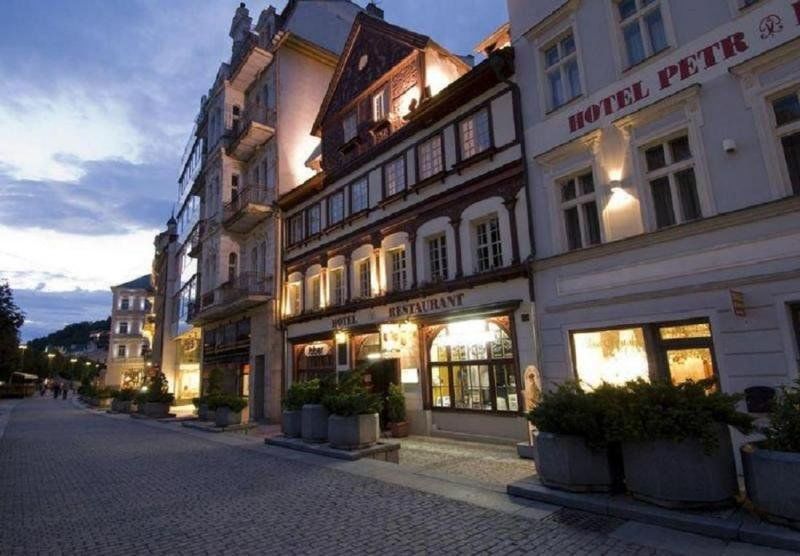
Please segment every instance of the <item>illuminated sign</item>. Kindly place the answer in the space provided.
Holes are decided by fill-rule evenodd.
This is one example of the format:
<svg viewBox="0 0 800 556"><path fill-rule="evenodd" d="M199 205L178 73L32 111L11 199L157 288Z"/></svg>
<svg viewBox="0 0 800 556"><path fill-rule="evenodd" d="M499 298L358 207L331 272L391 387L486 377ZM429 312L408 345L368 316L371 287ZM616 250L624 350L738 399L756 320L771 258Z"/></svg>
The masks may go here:
<svg viewBox="0 0 800 556"><path fill-rule="evenodd" d="M331 328L336 329L345 328L349 326L356 325L357 321L355 314L350 314L339 317L331 319Z"/></svg>
<svg viewBox="0 0 800 556"><path fill-rule="evenodd" d="M304 353L305 357L320 357L327 356L330 352L330 346L325 343L316 343L304 346Z"/></svg>
<svg viewBox="0 0 800 556"><path fill-rule="evenodd" d="M435 312L462 306L464 294L458 293L423 299L419 301L406 303L394 306L389 308L389 317L392 318Z"/></svg>

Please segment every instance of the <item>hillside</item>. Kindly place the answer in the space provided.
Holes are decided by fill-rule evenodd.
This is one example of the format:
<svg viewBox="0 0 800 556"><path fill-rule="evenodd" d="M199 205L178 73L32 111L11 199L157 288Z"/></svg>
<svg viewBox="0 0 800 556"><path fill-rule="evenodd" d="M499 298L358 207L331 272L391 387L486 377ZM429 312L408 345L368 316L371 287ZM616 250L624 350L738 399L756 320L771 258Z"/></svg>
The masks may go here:
<svg viewBox="0 0 800 556"><path fill-rule="evenodd" d="M90 333L96 331L106 331L110 330L110 317L104 320L94 321L87 321L70 324L63 328L44 337L38 338L33 340L28 343L29 348L39 351L43 351L48 346L57 346L67 348L73 345L85 345L89 340Z"/></svg>

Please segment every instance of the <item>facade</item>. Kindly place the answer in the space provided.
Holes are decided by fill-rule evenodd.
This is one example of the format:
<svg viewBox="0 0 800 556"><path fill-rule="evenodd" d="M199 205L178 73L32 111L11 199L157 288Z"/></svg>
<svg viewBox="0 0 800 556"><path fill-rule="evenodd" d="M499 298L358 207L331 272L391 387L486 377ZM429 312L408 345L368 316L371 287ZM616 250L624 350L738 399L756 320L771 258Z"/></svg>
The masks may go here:
<svg viewBox="0 0 800 556"><path fill-rule="evenodd" d="M248 419L279 422L281 411L283 353L274 276L280 274L278 218L272 206L277 196L301 183L314 173L307 165L320 141L309 133L353 18L361 8L346 0L291 0L280 14L272 6L262 11L255 25L244 3L236 10L229 33L233 41L230 61L223 63L207 96L203 99L196 131L200 167L188 194L199 198L199 220L181 249L180 260L196 257L197 262L183 265L181 281L194 274L194 298L187 303L193 337L202 328L201 389L205 389L211 369L221 369L225 390L249 398Z"/></svg>
<svg viewBox="0 0 800 556"><path fill-rule="evenodd" d="M798 375L800 284L800 2L788 0L724 0L700 2L669 0L536 1L508 0L522 101L536 256L533 273L540 372L545 386L576 378L591 386L603 381L616 383L635 378L716 378L724 391L739 392L750 386L786 384Z"/></svg>
<svg viewBox="0 0 800 556"><path fill-rule="evenodd" d="M152 319L153 289L150 274L111 288L112 294L111 328L109 340L108 355L104 382L107 387L140 387L146 371L146 359L149 355L153 337L153 323Z"/></svg>
<svg viewBox="0 0 800 556"><path fill-rule="evenodd" d="M286 383L363 367L374 391L384 392L389 383L402 384L412 431L423 434L441 433L521 439L525 437L526 376L536 360L528 270L531 251L523 155L512 49L500 49L473 69L469 60L449 53L429 38L384 22L381 11L372 6L357 16L313 127L321 139L319 173L297 188L281 196L278 203L283 215L283 319L287 338ZM496 49L509 41L500 37L488 45Z"/></svg>

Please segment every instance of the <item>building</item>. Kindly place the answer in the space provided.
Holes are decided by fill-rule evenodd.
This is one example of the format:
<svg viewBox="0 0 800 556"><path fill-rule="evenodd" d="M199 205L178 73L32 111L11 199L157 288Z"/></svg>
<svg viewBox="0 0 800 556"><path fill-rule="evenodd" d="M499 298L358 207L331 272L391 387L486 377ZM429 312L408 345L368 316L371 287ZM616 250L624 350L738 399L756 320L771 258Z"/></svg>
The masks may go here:
<svg viewBox="0 0 800 556"><path fill-rule="evenodd" d="M111 326L106 373L104 379L105 385L111 387L137 387L141 385L146 369L146 362L152 342L152 315L153 289L150 275L148 274L131 281L112 287L112 299Z"/></svg>
<svg viewBox="0 0 800 556"><path fill-rule="evenodd" d="M206 387L209 374L214 368L222 370L224 390L249 398L249 419L279 422L281 413L283 339L280 330L275 278L280 273L278 218L272 206L278 195L295 187L314 173L307 165L320 141L309 132L350 27L359 7L348 0L290 0L280 14L272 6L262 11L255 24L243 2L236 11L230 29L232 48L230 60L222 64L208 95L204 97L197 123L195 150L200 170L189 188L189 196L199 195L200 220L182 245L180 260L196 256L200 266L181 274L183 283L190 273L199 277L187 293L189 319L195 330L202 329L202 389Z"/></svg>
<svg viewBox="0 0 800 556"><path fill-rule="evenodd" d="M528 271L531 250L522 140L513 55L501 31L483 46L494 53L473 69L471 59L453 55L427 37L385 22L375 5L356 17L312 130L321 137L320 172L278 200L284 221L282 309L288 344L286 383L363 367L375 391L384 392L390 382L403 384L412 430L417 433L526 438L524 378L536 361Z"/></svg>
<svg viewBox="0 0 800 556"><path fill-rule="evenodd" d="M536 255L533 274L540 372L546 385L577 378L589 386L638 378L698 379L715 376L724 391L739 392L750 386L785 384L798 375L800 288L800 2L789 0L725 0L696 2L674 0L508 1L522 99Z"/></svg>

